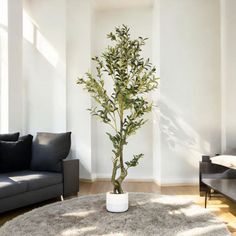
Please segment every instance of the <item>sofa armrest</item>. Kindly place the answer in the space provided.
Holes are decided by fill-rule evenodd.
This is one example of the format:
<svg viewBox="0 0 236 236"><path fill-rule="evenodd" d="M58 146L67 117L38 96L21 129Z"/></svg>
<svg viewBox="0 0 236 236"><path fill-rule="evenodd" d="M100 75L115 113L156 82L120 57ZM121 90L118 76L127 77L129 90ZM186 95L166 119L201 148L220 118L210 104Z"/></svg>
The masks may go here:
<svg viewBox="0 0 236 236"><path fill-rule="evenodd" d="M77 194L77 193L79 190L79 160L77 159L64 159L62 163L63 169L63 196L66 197L71 196L69 195Z"/></svg>

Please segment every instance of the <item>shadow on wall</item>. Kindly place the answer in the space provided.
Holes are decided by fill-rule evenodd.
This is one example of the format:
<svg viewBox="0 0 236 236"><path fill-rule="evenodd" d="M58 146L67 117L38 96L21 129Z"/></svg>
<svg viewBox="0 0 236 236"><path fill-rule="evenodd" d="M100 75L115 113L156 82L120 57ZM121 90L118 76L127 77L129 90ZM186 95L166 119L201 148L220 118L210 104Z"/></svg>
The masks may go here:
<svg viewBox="0 0 236 236"><path fill-rule="evenodd" d="M200 159L202 154L210 154L213 149L209 141L204 139L201 134L194 129L184 118L180 111L177 111L176 106L170 101L166 98L162 96L160 103L158 104L159 108L159 116L160 116L159 120L161 140L161 145L165 146L160 148L168 149L170 151L170 155L174 153L179 156L182 156L185 162L194 167L198 168L198 162ZM169 158L167 157L161 157L164 158Z"/></svg>

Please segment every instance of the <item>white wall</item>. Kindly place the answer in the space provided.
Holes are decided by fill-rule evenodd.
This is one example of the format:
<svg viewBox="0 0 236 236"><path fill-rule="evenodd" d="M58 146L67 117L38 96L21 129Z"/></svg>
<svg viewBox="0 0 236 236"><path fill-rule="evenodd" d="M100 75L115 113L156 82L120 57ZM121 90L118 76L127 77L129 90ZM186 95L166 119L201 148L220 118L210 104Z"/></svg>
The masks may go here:
<svg viewBox="0 0 236 236"><path fill-rule="evenodd" d="M67 129L72 131L72 154L73 158L80 158L80 177L86 179L92 178L91 141L91 116L87 110L91 105L91 100L89 94L76 84L77 78L83 76L91 67L90 63L91 51L91 1L75 0L68 0L67 3L67 72Z"/></svg>
<svg viewBox="0 0 236 236"><path fill-rule="evenodd" d="M23 57L23 71L25 100L25 132L48 131L57 132L72 130L72 158L80 158L81 166L81 178L110 178L111 168L111 144L105 133L107 129L103 124L91 118L89 112L85 110L91 106L91 100L88 94L76 84L76 78L83 75L87 70L92 70L90 57L95 55L99 55L107 45L106 34L114 29L114 27L124 23L130 26L133 37L142 36L150 38L144 50L144 56L152 58L154 64L160 66L159 71L161 79L159 94L154 93L153 97L156 104L159 95L158 109L154 110L153 114L149 114L150 121L130 141L125 153L127 160L135 152L141 152L146 155L138 167L130 171L129 179L154 179L163 184L190 183L197 181L198 173L198 162L202 154L215 153L221 152L221 135L220 44L220 15L219 0L156 0L151 8L152 1L138 1L129 5L125 0L116 4L107 5L105 0L102 8L99 0L93 5L94 1L74 0L53 0L47 1L25 0L24 5L33 22L33 32L30 33L30 25L28 25L29 34L24 38ZM231 61L234 59L228 48L225 58ZM230 15L234 20L233 15L229 8ZM231 38L232 32L227 31ZM115 0L108 0L110 4ZM229 71L233 71L230 64Z"/></svg>
<svg viewBox="0 0 236 236"><path fill-rule="evenodd" d="M22 10L21 12L22 6L22 0L9 0L8 3L8 89L9 93L8 95L9 117L8 130L9 132L22 131L23 119L23 91L22 68Z"/></svg>
<svg viewBox="0 0 236 236"><path fill-rule="evenodd" d="M7 0L0 0L0 133L4 133L8 132L8 7Z"/></svg>
<svg viewBox="0 0 236 236"><path fill-rule="evenodd" d="M143 56L151 58L152 56L152 8L148 6L137 7L133 7L127 8L114 8L98 10L95 11L92 41L93 45L93 55L101 55L101 54L110 42L106 37L109 32L114 31L114 27L124 24L130 27L130 31L133 38L139 37L140 36L149 38L143 50ZM128 179L152 179L153 177L152 132L153 129L151 119L152 117L150 113L147 117L149 120L142 129L137 132L136 136L130 138L128 145L125 148L125 153L124 155L126 160L132 159L132 155L140 153L144 153L144 157L136 168L130 169ZM94 118L92 127L93 125L92 133L93 141L92 150L94 158L96 162L96 174L98 178L110 178L111 175L112 163L111 159L112 155L112 145L106 133L109 129L104 124Z"/></svg>
<svg viewBox="0 0 236 236"><path fill-rule="evenodd" d="M160 110L158 102L160 99L160 83L161 81L159 79L159 84L158 89L153 92L152 94L153 104L154 104L152 112L153 134L153 178L156 182L157 181L162 178L161 177L161 171L162 173L161 166L161 144L160 146L161 139L160 124L160 114L161 116ZM158 79L160 77L160 26L160 0L155 0L153 4L152 15L153 19L152 40L152 56L153 64L156 66Z"/></svg>
<svg viewBox="0 0 236 236"><path fill-rule="evenodd" d="M222 89L222 147L222 151L226 153L235 154L236 152L236 106L235 104L236 98L236 44L235 46L236 38L236 1L232 0L221 0L221 49Z"/></svg>
<svg viewBox="0 0 236 236"><path fill-rule="evenodd" d="M1 0L0 3L0 132L4 133L9 132L22 131L23 115L23 94L22 71L22 0Z"/></svg>
<svg viewBox="0 0 236 236"><path fill-rule="evenodd" d="M65 23L65 0L44 0L40 1L34 0L29 0L24 2L25 12L24 25L23 63L25 95L24 101L25 107L25 123L24 128L25 132L34 134L38 131L58 132L62 132L66 130L66 70L65 66L66 56Z"/></svg>
<svg viewBox="0 0 236 236"><path fill-rule="evenodd" d="M160 124L161 134L161 177L158 181L163 184L186 183L190 183L197 182L198 172L198 163L203 153L208 154L216 153L220 152L220 147L221 143L220 138L221 119L220 98L220 14L219 1L211 0L165 0L161 1L160 16L161 29L160 30L161 40L160 44L161 48L160 56L161 60L161 98L160 102L161 118Z"/></svg>

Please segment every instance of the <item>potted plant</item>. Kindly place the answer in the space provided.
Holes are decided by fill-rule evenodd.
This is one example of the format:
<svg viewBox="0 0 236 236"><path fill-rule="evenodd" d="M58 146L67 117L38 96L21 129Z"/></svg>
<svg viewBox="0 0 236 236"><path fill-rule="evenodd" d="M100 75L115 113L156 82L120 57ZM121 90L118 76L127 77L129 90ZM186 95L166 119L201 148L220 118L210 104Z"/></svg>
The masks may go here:
<svg viewBox="0 0 236 236"><path fill-rule="evenodd" d="M115 32L111 32L106 36L113 42L100 57L93 57L92 59L96 64L96 76L91 73L86 73L86 78L79 78L77 83L83 86L97 102L98 106L90 109L91 114L101 119L101 121L110 126L112 131L106 133L113 144L113 158L112 156L113 166L111 180L113 187L113 191L106 194L106 206L108 211L115 212L123 212L128 210L128 193L123 193L122 184L128 173L129 168L137 166L143 154L135 154L131 160L125 161L123 151L129 137L135 134L138 129L146 122L144 115L152 110L152 105L146 97L146 94L157 88L159 79L155 76L156 68L151 64L149 59L145 59L141 56L141 52L147 38L138 37L137 39L131 39L128 26L123 25L120 27L115 28ZM109 79L113 84L112 91L109 93L106 86Z"/></svg>

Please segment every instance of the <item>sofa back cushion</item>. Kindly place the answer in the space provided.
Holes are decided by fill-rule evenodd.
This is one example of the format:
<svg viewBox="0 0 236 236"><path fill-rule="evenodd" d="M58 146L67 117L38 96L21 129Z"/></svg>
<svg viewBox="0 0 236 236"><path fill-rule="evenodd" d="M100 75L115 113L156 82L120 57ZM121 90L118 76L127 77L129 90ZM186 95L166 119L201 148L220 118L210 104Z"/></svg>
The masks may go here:
<svg viewBox="0 0 236 236"><path fill-rule="evenodd" d="M19 135L19 132L15 133L7 134L0 134L0 141L17 141L19 137L20 133Z"/></svg>
<svg viewBox="0 0 236 236"><path fill-rule="evenodd" d="M62 159L65 159L68 155L70 150L71 144L71 132L63 133L45 133L39 132L41 133L37 133L36 139L33 143L32 148L32 153L31 170L46 171L61 172L62 170Z"/></svg>
<svg viewBox="0 0 236 236"><path fill-rule="evenodd" d="M20 137L18 141L12 142L14 141L0 141L0 173L12 172L13 171L25 170L30 168L31 154L32 141L33 137L32 135L25 135L27 136Z"/></svg>

